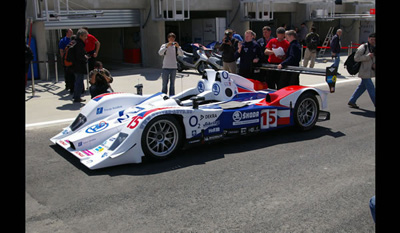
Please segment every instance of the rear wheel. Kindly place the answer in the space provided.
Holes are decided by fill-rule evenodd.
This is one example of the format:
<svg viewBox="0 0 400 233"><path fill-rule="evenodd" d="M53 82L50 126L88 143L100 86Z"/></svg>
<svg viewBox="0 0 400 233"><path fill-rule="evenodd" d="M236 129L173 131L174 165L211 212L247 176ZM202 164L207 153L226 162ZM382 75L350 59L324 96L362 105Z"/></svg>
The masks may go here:
<svg viewBox="0 0 400 233"><path fill-rule="evenodd" d="M308 92L306 92L301 95L298 99L295 106L294 111L294 120L296 125L299 129L304 131L309 130L315 125L318 119L319 111L319 106L318 101L316 98L315 94Z"/></svg>
<svg viewBox="0 0 400 233"><path fill-rule="evenodd" d="M180 148L181 143L183 139L182 129L179 123L174 117L170 116L160 116L150 121L145 128L143 132L141 141L143 150L146 156L155 159L165 159L171 156L176 150Z"/></svg>

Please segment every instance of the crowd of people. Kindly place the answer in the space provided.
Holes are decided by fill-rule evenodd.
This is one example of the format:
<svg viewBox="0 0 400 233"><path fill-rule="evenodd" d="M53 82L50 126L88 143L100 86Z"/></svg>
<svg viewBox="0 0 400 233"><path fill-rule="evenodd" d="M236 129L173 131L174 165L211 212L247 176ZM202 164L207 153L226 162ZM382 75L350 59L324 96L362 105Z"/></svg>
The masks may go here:
<svg viewBox="0 0 400 233"><path fill-rule="evenodd" d="M309 34L304 22L299 30L286 30L284 26L280 27L276 30L276 39L271 36L272 29L268 26L263 27L262 32L262 38L256 40L256 33L251 30L247 30L244 34L244 39L232 29L227 29L223 40L218 49L222 53L223 69L231 73L236 73L244 77L266 82L269 88L275 89L279 89L289 85L299 85L299 73L280 72L278 71L260 69L262 63L276 64L279 70L288 66L298 66L301 59L301 53L302 45L307 45L307 50L303 66L307 66L310 60L310 67L314 66L315 62L317 46L319 42L319 36L313 26ZM174 95L174 83L176 71L176 56L182 53L180 46L175 40L175 34L171 33L168 36L168 43L161 45L159 53L163 57L163 79L162 92L167 94L167 87L169 81L170 83L170 95ZM165 50L169 47L173 44L177 49L173 49ZM236 62L240 57L240 63L238 68ZM169 40L173 38L173 42Z"/></svg>
<svg viewBox="0 0 400 233"><path fill-rule="evenodd" d="M225 36L221 44L218 49L222 53L223 69L231 73L236 73L244 77L261 81L266 82L269 88L274 89L279 89L291 85L299 85L299 73L260 69L262 63L267 63L276 65L277 69L283 69L288 66L299 66L303 47L305 45L303 67L307 67L310 61L310 68L314 67L317 54L317 49L320 42L320 38L314 26L312 27L310 33L303 22L300 29L294 30L286 30L284 25L276 29L276 39L271 36L271 29L268 25L262 28L262 38L256 40L256 33L251 30L247 30L244 34L244 39L234 31L230 29L225 30ZM361 68L357 76L363 79L351 97L348 103L349 107L354 108L359 108L355 101L361 96L365 90L367 90L374 105L375 105L375 89L371 79L375 74L375 32L368 37L368 42L358 47L354 58L356 62L360 63ZM182 54L182 49L175 40L175 34L169 33L167 44L162 44L158 54L164 57L163 64L163 76L162 92L167 94L167 87L169 81L170 83L170 89L169 94L174 96L174 83L176 72L176 56ZM340 63L341 39L343 31L339 28L330 40L331 56L334 61L330 67L338 68ZM237 67L236 62L240 58L239 68Z"/></svg>
<svg viewBox="0 0 400 233"><path fill-rule="evenodd" d="M91 85L89 90L92 98L100 94L101 94L113 91L109 83L112 83L113 79L109 71L105 69L100 61L96 61L100 48L100 42L96 37L90 34L87 27L82 27L77 32L75 36L72 29L68 29L65 37L62 38L59 43L59 51L63 63L65 82L65 89L70 91L73 96L73 102L82 102L86 101L80 97L84 92L84 75L89 75L89 81Z"/></svg>
<svg viewBox="0 0 400 233"><path fill-rule="evenodd" d="M231 73L236 73L244 77L266 82L270 89L279 89L291 85L299 85L299 73L260 69L261 65L266 63L276 65L277 69L283 69L288 66L299 66L303 47L305 45L303 67L314 68L320 38L315 27L311 27L310 33L304 23L296 30L286 30L284 25L276 29L276 38L271 36L273 30L268 26L263 26L262 31L262 37L256 40L256 33L251 30L244 31L244 39L232 29L225 30L225 36L218 49L222 54L223 69ZM100 42L96 37L90 34L87 27L81 27L74 36L73 29L68 29L65 36L59 43L59 50L63 63L66 88L72 94L74 103L86 101L80 97L84 91L83 79L85 75L89 74L91 97L104 93L113 91L110 85L113 80L110 72L103 67L102 63L96 60L100 47ZM375 89L371 79L375 74L375 32L368 37L368 42L359 46L354 57L355 61L360 63L360 71L358 75L362 80L348 102L349 107L359 108L356 101L366 89L375 105ZM174 33L169 33L167 37L167 43L162 44L158 52L163 57L162 76L162 92L171 95L175 95L175 79L177 67L177 56L183 56L183 51L178 42ZM334 61L331 67L338 67L340 62L340 55L342 30L338 29L330 41L331 55ZM236 62L240 57L240 63L238 67Z"/></svg>

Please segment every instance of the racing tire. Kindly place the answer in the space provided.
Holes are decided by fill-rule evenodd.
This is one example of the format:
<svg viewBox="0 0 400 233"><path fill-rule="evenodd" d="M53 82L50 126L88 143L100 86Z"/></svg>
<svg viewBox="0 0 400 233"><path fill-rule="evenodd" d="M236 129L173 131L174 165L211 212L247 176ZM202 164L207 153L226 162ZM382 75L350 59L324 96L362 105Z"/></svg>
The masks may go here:
<svg viewBox="0 0 400 233"><path fill-rule="evenodd" d="M181 146L183 139L183 132L182 128L177 119L172 116L159 116L150 121L145 128L142 135L141 142L143 151L146 156L150 158L155 160L159 160L166 159L172 156Z"/></svg>
<svg viewBox="0 0 400 233"><path fill-rule="evenodd" d="M296 102L294 110L294 120L295 124L300 130L305 131L312 129L316 123L318 119L319 113L319 104L315 94L308 92L306 92L301 95Z"/></svg>

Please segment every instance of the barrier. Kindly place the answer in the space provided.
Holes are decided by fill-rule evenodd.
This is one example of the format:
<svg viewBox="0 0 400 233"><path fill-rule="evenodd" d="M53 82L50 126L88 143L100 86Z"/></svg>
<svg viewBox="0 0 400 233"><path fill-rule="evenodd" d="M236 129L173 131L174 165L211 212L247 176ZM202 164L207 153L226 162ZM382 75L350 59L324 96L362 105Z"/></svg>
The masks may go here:
<svg viewBox="0 0 400 233"><path fill-rule="evenodd" d="M54 54L54 60L40 61L31 61L30 66L32 71L34 70L33 68L33 64L35 64L44 63L46 68L46 81L48 81L49 75L49 63L54 63L55 68L56 84L58 81L57 58L57 54ZM32 97L34 97L35 93L35 89L34 72L32 72L31 72L32 90Z"/></svg>

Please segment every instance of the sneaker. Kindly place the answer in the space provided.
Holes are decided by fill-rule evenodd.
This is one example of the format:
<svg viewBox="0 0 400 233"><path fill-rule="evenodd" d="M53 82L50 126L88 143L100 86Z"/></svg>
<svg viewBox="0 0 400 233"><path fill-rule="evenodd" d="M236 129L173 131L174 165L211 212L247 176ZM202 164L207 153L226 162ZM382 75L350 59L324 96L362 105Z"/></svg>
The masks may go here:
<svg viewBox="0 0 400 233"><path fill-rule="evenodd" d="M354 103L348 102L348 106L351 108L359 109L359 106Z"/></svg>

